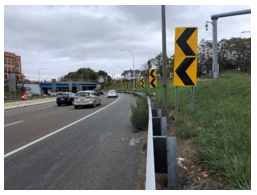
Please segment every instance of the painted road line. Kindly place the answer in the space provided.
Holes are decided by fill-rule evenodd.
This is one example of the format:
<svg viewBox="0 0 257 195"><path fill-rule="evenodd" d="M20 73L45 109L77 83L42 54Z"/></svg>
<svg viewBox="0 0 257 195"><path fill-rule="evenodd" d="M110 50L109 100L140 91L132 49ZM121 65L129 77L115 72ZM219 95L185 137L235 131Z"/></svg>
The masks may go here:
<svg viewBox="0 0 257 195"><path fill-rule="evenodd" d="M47 107L43 107L40 109L52 108L54 106L49 106Z"/></svg>
<svg viewBox="0 0 257 195"><path fill-rule="evenodd" d="M12 125L23 122L25 121L18 121L16 122L5 125L4 126L4 127Z"/></svg>

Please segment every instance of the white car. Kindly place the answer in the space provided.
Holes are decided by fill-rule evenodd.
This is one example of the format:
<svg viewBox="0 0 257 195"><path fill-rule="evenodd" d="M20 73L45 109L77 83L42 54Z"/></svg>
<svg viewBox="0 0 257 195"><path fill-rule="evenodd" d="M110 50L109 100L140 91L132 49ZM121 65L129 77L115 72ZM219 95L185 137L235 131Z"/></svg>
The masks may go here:
<svg viewBox="0 0 257 195"><path fill-rule="evenodd" d="M98 95L97 95L95 91L91 90L87 90L85 91L81 91L77 92L74 98L74 108L76 109L80 106L85 106L90 105L94 107L98 106L96 105L101 105L101 100Z"/></svg>
<svg viewBox="0 0 257 195"><path fill-rule="evenodd" d="M116 90L109 90L107 94L107 96L108 98L113 97L118 97Z"/></svg>

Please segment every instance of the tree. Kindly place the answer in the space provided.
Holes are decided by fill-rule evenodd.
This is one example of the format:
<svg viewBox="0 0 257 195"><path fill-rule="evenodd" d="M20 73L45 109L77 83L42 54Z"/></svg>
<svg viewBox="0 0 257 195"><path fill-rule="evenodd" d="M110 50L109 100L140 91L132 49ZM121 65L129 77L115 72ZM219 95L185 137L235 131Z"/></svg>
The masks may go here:
<svg viewBox="0 0 257 195"><path fill-rule="evenodd" d="M251 71L251 38L233 38L233 36L230 40L224 39L220 40L218 44L218 62L220 71L227 69L241 69L239 70L245 73ZM213 42L209 40L202 39L198 45L197 66L197 74L201 74L206 71L212 70L213 56L213 51L212 46ZM148 60L147 65L150 63L157 67L157 74L162 74L162 52L154 57ZM174 55L167 57L167 74L174 71Z"/></svg>
<svg viewBox="0 0 257 195"><path fill-rule="evenodd" d="M218 44L218 57L219 71L222 71L226 69L239 69L243 72L248 72L251 68L251 38L232 38L228 40L224 39L220 40ZM202 39L198 46L198 58L197 67L198 71L202 71L205 66L207 70L212 70L212 41L206 41Z"/></svg>
<svg viewBox="0 0 257 195"><path fill-rule="evenodd" d="M98 72L98 76L103 76L103 77L108 75L108 73L102 70L99 70Z"/></svg>
<svg viewBox="0 0 257 195"><path fill-rule="evenodd" d="M162 68L162 64L163 58L162 51L160 54L156 55L156 57L155 58L151 58L150 61L150 63L156 66L157 67L157 71L156 72L162 76L163 76ZM167 77L169 73L174 71L174 55L170 56L172 57L166 57L167 63L166 61L167 69Z"/></svg>
<svg viewBox="0 0 257 195"><path fill-rule="evenodd" d="M230 55L233 59L234 57L234 62L237 69L240 69L240 71L245 72L245 73L251 70L251 38L231 38L229 41L230 48L229 49Z"/></svg>
<svg viewBox="0 0 257 195"><path fill-rule="evenodd" d="M144 78L148 78L148 76L149 64L150 58L149 60L146 64L142 64L140 69L141 73L141 74Z"/></svg>
<svg viewBox="0 0 257 195"><path fill-rule="evenodd" d="M212 42L207 40L202 39L199 44L198 47L197 64L197 71L201 73L205 71L206 70L212 70Z"/></svg>

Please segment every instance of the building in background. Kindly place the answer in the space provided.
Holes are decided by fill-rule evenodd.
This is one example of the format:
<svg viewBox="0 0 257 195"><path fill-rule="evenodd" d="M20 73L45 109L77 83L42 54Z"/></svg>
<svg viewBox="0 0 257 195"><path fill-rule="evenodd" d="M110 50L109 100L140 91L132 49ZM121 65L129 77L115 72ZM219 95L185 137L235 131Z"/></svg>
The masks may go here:
<svg viewBox="0 0 257 195"><path fill-rule="evenodd" d="M9 77L9 73L15 73L16 79L20 81L21 80L22 80L21 62L21 57L16 55L15 54L15 53L8 52L4 51L4 80L7 80Z"/></svg>

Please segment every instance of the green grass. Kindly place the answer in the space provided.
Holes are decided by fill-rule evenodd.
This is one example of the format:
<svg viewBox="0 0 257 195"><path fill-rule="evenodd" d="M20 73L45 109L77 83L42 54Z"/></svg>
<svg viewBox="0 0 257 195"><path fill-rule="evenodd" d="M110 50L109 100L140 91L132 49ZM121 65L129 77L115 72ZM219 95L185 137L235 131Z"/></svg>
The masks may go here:
<svg viewBox="0 0 257 195"><path fill-rule="evenodd" d="M24 94L24 92L19 92L18 90L15 94L15 92L4 91L4 96L7 96L7 100L10 100L21 99L21 98Z"/></svg>
<svg viewBox="0 0 257 195"><path fill-rule="evenodd" d="M251 77L247 76L240 76L225 76L218 79L202 83L195 90L195 114L181 117L185 120L185 118L189 121L194 121L193 131L197 134L196 138L202 147L199 150L199 156L207 167L214 170L220 175L225 177L229 184L229 187L233 189L251 189Z"/></svg>
<svg viewBox="0 0 257 195"><path fill-rule="evenodd" d="M237 72L230 71L219 75L219 79L211 79L198 83L194 90L194 112L190 114L190 109L191 87L179 87L178 94L178 118L175 122L177 130L177 137L184 139L194 139L198 149L198 157L206 168L214 175L222 178L226 183L226 189L251 189L251 76ZM155 107L162 108L163 95L161 81L158 81L156 89L150 89L148 83L143 91L149 94L156 93L156 98ZM167 92L168 90L168 97L167 116L171 114L174 115L175 95L175 87L168 80ZM137 92L142 89L137 88Z"/></svg>

